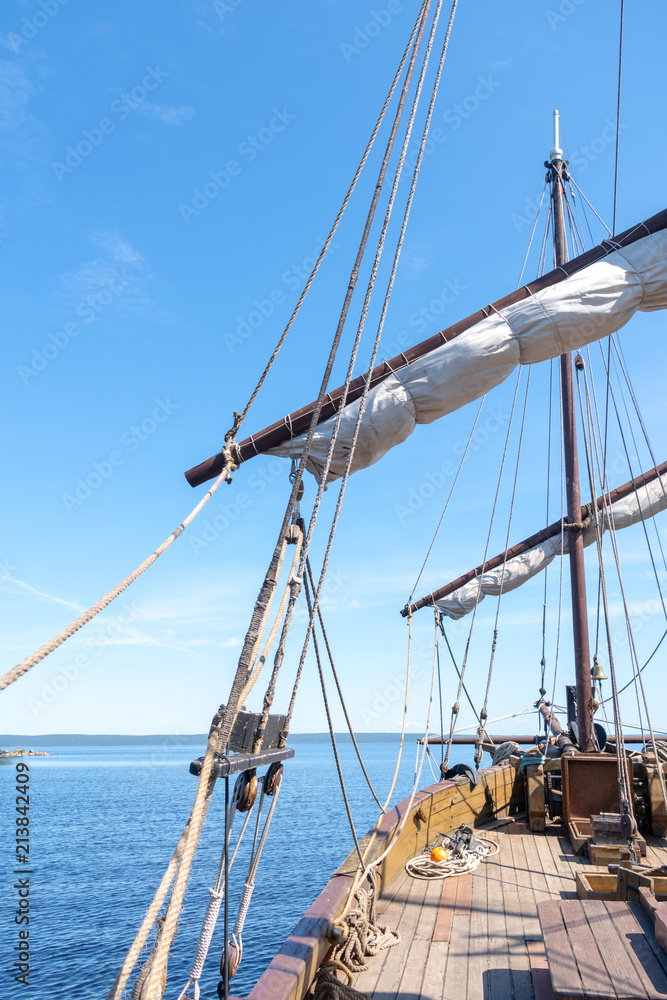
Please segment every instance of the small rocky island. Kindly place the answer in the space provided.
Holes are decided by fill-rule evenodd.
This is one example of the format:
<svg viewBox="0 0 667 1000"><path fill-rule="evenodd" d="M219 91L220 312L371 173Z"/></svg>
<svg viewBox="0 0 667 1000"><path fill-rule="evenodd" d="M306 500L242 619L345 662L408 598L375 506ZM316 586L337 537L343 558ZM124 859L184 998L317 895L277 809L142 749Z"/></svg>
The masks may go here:
<svg viewBox="0 0 667 1000"><path fill-rule="evenodd" d="M44 751L27 750L23 748L18 748L14 750L0 750L0 759L4 759L22 757L37 757L49 756L53 755Z"/></svg>

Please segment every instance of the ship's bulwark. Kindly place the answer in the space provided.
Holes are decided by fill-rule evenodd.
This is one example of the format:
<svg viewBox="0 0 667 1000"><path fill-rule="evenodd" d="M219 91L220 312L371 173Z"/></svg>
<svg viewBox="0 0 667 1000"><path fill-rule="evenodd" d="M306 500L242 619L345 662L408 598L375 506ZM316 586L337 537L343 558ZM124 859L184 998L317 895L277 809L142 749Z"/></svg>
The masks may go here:
<svg viewBox="0 0 667 1000"><path fill-rule="evenodd" d="M516 367L550 359L602 339L624 326L637 311L652 311L667 308L667 233L664 229L644 237L523 300L494 311L466 331L400 369L370 390L351 469L354 473L379 461L390 449L407 439L419 423L430 423L476 399L504 381ZM356 400L344 408L329 477L329 482L343 475L352 442L360 401ZM337 417L332 416L318 426L308 460L309 471L320 477ZM268 453L280 456L299 456L307 435L303 433L270 449Z"/></svg>

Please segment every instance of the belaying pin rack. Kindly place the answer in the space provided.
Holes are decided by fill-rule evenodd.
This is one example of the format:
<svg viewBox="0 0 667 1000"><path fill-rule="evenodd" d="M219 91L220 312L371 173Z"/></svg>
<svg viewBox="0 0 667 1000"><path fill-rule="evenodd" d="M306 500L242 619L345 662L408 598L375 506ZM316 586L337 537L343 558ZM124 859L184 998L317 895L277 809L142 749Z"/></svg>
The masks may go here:
<svg viewBox="0 0 667 1000"><path fill-rule="evenodd" d="M264 733L261 750L255 754L251 752L257 728L261 718L261 714L240 711L229 738L229 753L216 756L213 764L212 777L221 778L255 768L260 768L274 762L292 758L296 752L288 747L278 749L278 743L286 721L286 715L269 715ZM189 773L199 777L204 760L203 756L190 762Z"/></svg>

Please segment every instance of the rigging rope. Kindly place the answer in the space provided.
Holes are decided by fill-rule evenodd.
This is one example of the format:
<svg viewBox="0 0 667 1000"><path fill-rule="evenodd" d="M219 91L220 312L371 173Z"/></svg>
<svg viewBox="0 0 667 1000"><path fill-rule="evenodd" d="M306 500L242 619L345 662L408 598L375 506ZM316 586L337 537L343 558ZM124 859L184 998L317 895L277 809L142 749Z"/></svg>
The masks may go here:
<svg viewBox="0 0 667 1000"><path fill-rule="evenodd" d="M481 590L483 571L479 578L477 598L472 614L472 618L465 649L456 699L451 711L449 740L446 751L443 766L448 765L454 728L460 708L460 697L474 628ZM482 563L484 567L487 559L491 536L499 495L513 420L521 374L521 369L519 369L515 386L507 433L504 446L487 537ZM480 725L484 722L480 714Z"/></svg>
<svg viewBox="0 0 667 1000"><path fill-rule="evenodd" d="M178 918L196 846L207 809L204 805L205 786L209 781L216 782L211 776L214 753L218 747L224 748L241 703L241 696L250 674L249 661L256 647L257 620L263 613L267 598L275 589L275 573L270 570L257 600L227 705L221 719L217 740L211 735L202 767L192 816L193 820L171 895L162 936L156 951L154 963L145 985L143 1000L153 1000L152 994L166 972L169 951L176 931ZM364 254L404 105L421 39L430 0L426 0L418 19L418 28L396 113L368 213L323 377L320 390L284 517L276 549L285 536L294 507L319 418ZM265 722L274 695L278 673L282 664L287 636L303 578L303 569L315 525L328 472L327 467L320 482L300 558L298 575L294 577L269 685L265 694L261 725ZM337 419L330 445L328 464L336 441L340 419ZM257 752L261 731L252 750ZM349 370L345 393L351 379ZM272 568L278 555L275 551Z"/></svg>
<svg viewBox="0 0 667 1000"><path fill-rule="evenodd" d="M337 215L299 299L256 386L238 419L237 429L247 415L264 383L283 345L308 293L316 275L328 251L339 224L346 210L356 185L365 165L394 94L417 32L423 18L425 8L430 0L424 0L414 23L410 37L404 51L399 65L368 143Z"/></svg>
<svg viewBox="0 0 667 1000"><path fill-rule="evenodd" d="M332 461L336 435L339 429L360 343L384 245L385 239L409 145L411 133L442 6L443 0L438 0L428 39L418 83L402 147L368 284L339 409L336 415L332 437L321 475L318 493L320 498L325 486ZM369 379L365 381L360 400L353 434L340 486L318 584L313 596L313 613L310 617L301 653L287 716L285 731L289 729L308 647L314 626L314 614L318 607L345 492L349 478L371 384ZM412 204L418 176L429 132L435 100L447 51L449 39L458 0L454 0L444 41L410 188L383 303L369 366L372 371L378 352L382 333ZM415 46L415 55L428 14L428 9ZM407 73L411 73L415 62L413 58Z"/></svg>
<svg viewBox="0 0 667 1000"><path fill-rule="evenodd" d="M474 433L486 399L486 395L481 398L479 407L475 416L471 430L451 487L435 531L425 557L407 602L408 606L411 605L414 595L427 563L430 556L444 519L450 503L463 466L473 439Z"/></svg>
<svg viewBox="0 0 667 1000"><path fill-rule="evenodd" d="M603 499L603 512L609 526L610 536L625 616L638 701L640 689L652 744L655 749L655 738L642 677L639 665L620 564L612 505ZM598 467L598 475L602 480L602 473L593 419L586 367L583 372L588 418L593 433L592 444ZM591 489L595 491L595 481L592 458L589 454L588 441L586 435L584 437ZM667 806L667 788L662 768L657 767L663 803ZM601 537L597 512L597 506L594 502L592 506L595 512L596 533L600 536L598 540L598 549L602 573L602 558ZM580 380L578 377L577 382L582 419L584 414L581 396ZM627 791L631 802L631 789L625 765L623 769L628 786ZM615 671L612 669L612 690L616 689ZM620 720L620 706L614 705L614 710ZM614 690L615 696L618 701L618 691ZM641 710L639 722L641 726ZM607 608L604 614L608 614ZM622 731L620 735L622 743Z"/></svg>
<svg viewBox="0 0 667 1000"><path fill-rule="evenodd" d="M324 623L322 609L318 606L318 618L321 631L341 705L352 742L365 779L371 793L382 813L386 811L376 793L365 766L356 738L349 715L335 665L326 629ZM306 563L306 567L311 589L314 593L315 586L309 558Z"/></svg>
<svg viewBox="0 0 667 1000"><path fill-rule="evenodd" d="M613 211L613 219L612 226L614 235L616 232L616 224L618 177L620 126L621 92L623 42L624 12L624 0L620 0L619 39L618 70L617 106L616 121L615 153L614 172Z"/></svg>
<svg viewBox="0 0 667 1000"><path fill-rule="evenodd" d="M481 744L484 737L485 725L488 714L487 708L497 644L500 607L504 590L507 557L517 486L522 445L526 419L526 414L532 370L532 366L529 365L521 420L516 462L511 496L507 530L505 542L505 550L500 579L500 590L496 610L491 653L483 706L480 713L480 725L478 731L478 741L475 751L474 758L477 769L482 761L483 753Z"/></svg>
<svg viewBox="0 0 667 1000"><path fill-rule="evenodd" d="M186 529L211 498L224 480L228 480L231 468L227 463L213 485L181 524L130 574L96 603L88 609L59 633L14 667L0 677L0 691L12 684L73 635L109 605L156 561Z"/></svg>

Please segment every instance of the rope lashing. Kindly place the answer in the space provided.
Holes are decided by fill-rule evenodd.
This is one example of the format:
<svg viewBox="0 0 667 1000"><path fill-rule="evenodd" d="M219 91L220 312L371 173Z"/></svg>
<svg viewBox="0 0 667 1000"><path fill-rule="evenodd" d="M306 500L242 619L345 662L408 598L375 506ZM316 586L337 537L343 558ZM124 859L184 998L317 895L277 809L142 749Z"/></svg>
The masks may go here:
<svg viewBox="0 0 667 1000"><path fill-rule="evenodd" d="M587 504L581 506L582 520L578 522L568 523L563 518L563 528L580 531L584 531L589 528L592 522L592 504Z"/></svg>
<svg viewBox="0 0 667 1000"><path fill-rule="evenodd" d="M225 467L224 474L225 481L231 485L232 480L231 473L239 468L234 451L236 441L236 435L243 419L243 414L238 411L234 410L233 415L234 420L231 428L226 432L222 449Z"/></svg>

